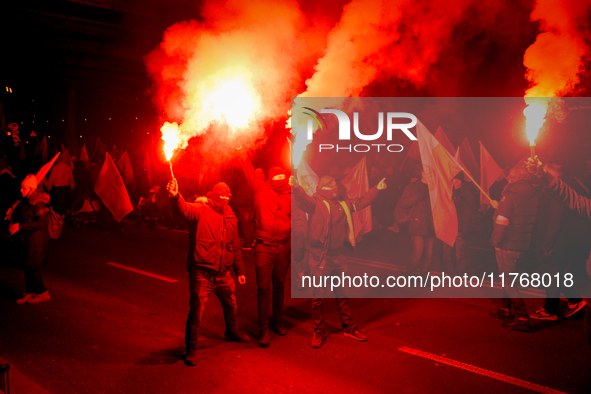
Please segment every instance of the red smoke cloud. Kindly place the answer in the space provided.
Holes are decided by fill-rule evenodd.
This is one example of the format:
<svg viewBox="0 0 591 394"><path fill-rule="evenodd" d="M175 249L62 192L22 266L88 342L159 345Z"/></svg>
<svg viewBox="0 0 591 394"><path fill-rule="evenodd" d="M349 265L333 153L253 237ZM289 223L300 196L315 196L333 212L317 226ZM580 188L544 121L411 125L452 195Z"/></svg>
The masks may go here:
<svg viewBox="0 0 591 394"><path fill-rule="evenodd" d="M249 148L264 140L264 124L284 118L293 96L326 97L361 96L383 91L395 94L409 86L424 95L519 95L530 81L529 95L563 95L573 91L588 54L589 27L587 21L590 0L561 2L541 0L533 5L530 1L508 2L473 0L446 1L374 0L354 0L344 5L340 1L328 3L260 0L248 1L208 1L203 7L201 21L179 22L168 29L160 46L146 57L148 71L155 82L154 101L161 113L162 121L179 122L183 148L192 136L208 134L211 149L242 145ZM221 87L222 81L235 81L235 90L245 92L232 109L244 109L246 103L252 104L239 127L232 126L228 112L212 110L211 99ZM523 77L527 67L527 80Z"/></svg>

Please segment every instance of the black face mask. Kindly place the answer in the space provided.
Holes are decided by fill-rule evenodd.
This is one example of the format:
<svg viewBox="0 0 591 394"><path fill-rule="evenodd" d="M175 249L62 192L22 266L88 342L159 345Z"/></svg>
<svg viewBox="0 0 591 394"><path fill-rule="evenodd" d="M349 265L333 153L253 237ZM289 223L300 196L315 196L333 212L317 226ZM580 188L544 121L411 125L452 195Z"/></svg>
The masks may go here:
<svg viewBox="0 0 591 394"><path fill-rule="evenodd" d="M269 180L269 184L274 191L278 193L283 193L291 189L290 188L290 187L287 179L274 180L270 179L272 180Z"/></svg>
<svg viewBox="0 0 591 394"><path fill-rule="evenodd" d="M317 193L323 198L327 200L336 201L338 198L338 189L334 189L324 190L320 189Z"/></svg>

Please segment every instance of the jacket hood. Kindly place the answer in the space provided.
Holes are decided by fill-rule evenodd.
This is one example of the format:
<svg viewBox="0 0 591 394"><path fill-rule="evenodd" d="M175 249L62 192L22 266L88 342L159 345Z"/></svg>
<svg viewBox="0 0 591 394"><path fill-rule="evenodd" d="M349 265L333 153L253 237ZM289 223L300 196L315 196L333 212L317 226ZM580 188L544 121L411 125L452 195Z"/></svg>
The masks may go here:
<svg viewBox="0 0 591 394"><path fill-rule="evenodd" d="M29 198L29 202L31 205L35 205L39 203L43 203L49 205L50 201L50 197L49 194L40 192L35 192Z"/></svg>

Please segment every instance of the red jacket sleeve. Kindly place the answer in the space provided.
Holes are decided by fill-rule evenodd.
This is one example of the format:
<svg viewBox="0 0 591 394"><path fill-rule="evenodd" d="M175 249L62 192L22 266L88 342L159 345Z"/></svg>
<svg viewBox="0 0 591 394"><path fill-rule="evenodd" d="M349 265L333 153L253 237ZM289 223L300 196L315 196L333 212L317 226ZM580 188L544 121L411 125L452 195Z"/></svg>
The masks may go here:
<svg viewBox="0 0 591 394"><path fill-rule="evenodd" d="M201 203L187 203L179 192L175 197L170 197L171 204L185 219L192 220L198 220L203 212L205 206Z"/></svg>

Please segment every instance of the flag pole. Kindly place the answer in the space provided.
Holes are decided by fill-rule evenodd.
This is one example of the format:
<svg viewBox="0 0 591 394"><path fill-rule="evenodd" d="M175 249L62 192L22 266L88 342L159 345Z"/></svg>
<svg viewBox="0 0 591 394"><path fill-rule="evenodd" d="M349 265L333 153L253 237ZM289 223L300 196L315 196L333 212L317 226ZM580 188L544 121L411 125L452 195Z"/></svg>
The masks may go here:
<svg viewBox="0 0 591 394"><path fill-rule="evenodd" d="M467 175L468 177L487 198L491 201L493 201L493 200L482 188L473 178L464 168L460 166L460 167L466 176Z"/></svg>
<svg viewBox="0 0 591 394"><path fill-rule="evenodd" d="M452 157L451 158L451 154L445 150L453 161L454 160L456 162L462 171L470 180L489 200L489 201L493 201L493 200L482 188L474 179L469 173L468 171L463 168L463 166L459 165L456 160Z"/></svg>

